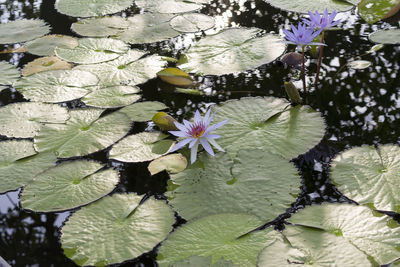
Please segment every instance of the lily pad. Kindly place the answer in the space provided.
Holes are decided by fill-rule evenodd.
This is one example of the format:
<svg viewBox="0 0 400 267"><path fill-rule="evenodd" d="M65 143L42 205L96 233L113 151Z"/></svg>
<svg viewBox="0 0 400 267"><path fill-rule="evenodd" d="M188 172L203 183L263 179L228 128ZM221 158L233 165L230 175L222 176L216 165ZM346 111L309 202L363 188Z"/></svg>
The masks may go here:
<svg viewBox="0 0 400 267"><path fill-rule="evenodd" d="M174 17L170 22L170 23L173 29L180 32L187 33L203 31L207 30L215 26L215 22L216 23L214 18L200 13L186 13L188 14L184 14Z"/></svg>
<svg viewBox="0 0 400 267"><path fill-rule="evenodd" d="M380 21L380 20L391 16L395 14L400 8L400 4L399 0L378 0L380 1L372 0L362 0L358 5L358 12L361 17L370 24Z"/></svg>
<svg viewBox="0 0 400 267"><path fill-rule="evenodd" d="M392 211L400 213L400 196L398 193L400 189L399 172L400 174L400 147L396 145L384 145L377 148L373 146L365 146L353 148L336 156L332 163L331 174L331 178L341 192L351 199L361 204L369 206L381 210Z"/></svg>
<svg viewBox="0 0 400 267"><path fill-rule="evenodd" d="M188 63L179 66L184 70L205 75L221 75L249 70L271 62L280 57L285 50L286 46L278 35L270 34L266 34L259 36L262 30L255 28L235 28L226 30L214 35L206 36L189 48L185 55L187 56Z"/></svg>
<svg viewBox="0 0 400 267"><path fill-rule="evenodd" d="M54 49L57 47L69 48L71 49L78 46L78 39L70 36L62 35L51 34L53 35L47 35L29 42L24 45L27 51L32 54L40 56L51 56L55 55Z"/></svg>
<svg viewBox="0 0 400 267"><path fill-rule="evenodd" d="M275 240L280 235L270 227L261 231L256 231L247 235L240 237L263 224L257 217L245 214L220 214L204 217L186 224L176 229L162 244L159 250L157 261L161 267L168 266L172 266L176 263L194 256L211 257L212 264L220 260L229 261L240 266L256 266L257 257L262 248Z"/></svg>
<svg viewBox="0 0 400 267"><path fill-rule="evenodd" d="M36 73L41 72L53 70L70 70L73 66L73 64L62 60L59 58L55 56L51 56L49 57L44 57L38 58L32 61L25 65L21 72L24 77L29 76Z"/></svg>
<svg viewBox="0 0 400 267"><path fill-rule="evenodd" d="M21 204L23 208L39 212L50 212L66 210L81 206L97 200L111 192L119 182L119 177L118 172L111 169L99 171L104 166L96 162L83 160L80 161L66 162L60 164L53 168L51 168L36 176L34 180L26 186L22 192L21 199Z"/></svg>
<svg viewBox="0 0 400 267"><path fill-rule="evenodd" d="M216 123L229 119L228 123L222 128L216 130L215 133L223 136L218 140L218 144L223 148L234 158L237 152L242 149L247 149L259 148L269 153L275 153L287 159L291 159L306 152L320 142L325 132L325 123L320 113L315 111L308 106L299 106L291 107L289 103L284 99L269 97L262 98L258 97L248 97L238 100L228 101L215 108L216 114L213 121Z"/></svg>
<svg viewBox="0 0 400 267"><path fill-rule="evenodd" d="M20 79L14 86L16 90L23 94L25 98L34 101L46 102L53 103L69 101L80 98L89 93L91 91L87 87L97 85L98 79L96 75L86 71L74 70L57 70L42 72Z"/></svg>
<svg viewBox="0 0 400 267"><path fill-rule="evenodd" d="M171 140L164 140L169 136L158 132L144 132L137 134L128 136L115 145L113 147L109 153L109 158L125 162L140 162L149 161L160 157L168 152L175 142Z"/></svg>
<svg viewBox="0 0 400 267"><path fill-rule="evenodd" d="M168 107L164 104L159 102L153 101L144 101L146 102L135 103L126 107L125 107L118 111L121 112L127 115L131 118L131 120L138 122L143 122L152 120L153 116L160 110L167 109Z"/></svg>
<svg viewBox="0 0 400 267"><path fill-rule="evenodd" d="M205 153L200 154L201 167L193 166L180 173L171 176L171 180L176 187L171 191L167 193L170 203L184 219L189 220L212 214L229 212L236 213L246 213L255 215L267 223L286 211L300 192L300 178L295 167L291 163L277 155L254 148L250 150L241 150L233 161L227 153L217 153L214 158Z"/></svg>
<svg viewBox="0 0 400 267"><path fill-rule="evenodd" d="M25 185L29 182L38 174L56 164L56 158L54 154L50 153L42 153L38 154L34 149L32 141L24 140L11 140L7 141L0 141L0 193L18 189L20 187Z"/></svg>
<svg viewBox="0 0 400 267"><path fill-rule="evenodd" d="M71 25L71 29L78 34L82 36L95 37L104 37L113 36L128 28L130 24L127 19L119 16L111 16L109 17L98 17L83 19L76 22Z"/></svg>
<svg viewBox="0 0 400 267"><path fill-rule="evenodd" d="M128 18L129 27L123 31L119 32L116 37L131 44L136 44L151 43L156 42L163 41L176 36L180 35L180 33L174 30L169 23L174 16L173 14L156 14L147 13L143 14L137 15Z"/></svg>
<svg viewBox="0 0 400 267"><path fill-rule="evenodd" d="M287 225L283 233L286 239L279 239L272 244L266 247L260 254L258 264L259 267L274 267L278 266L285 267L292 267L297 265L304 266L326 267L341 266L373 266L366 255L349 242L344 242L343 238L332 233L313 228L298 226L293 226Z"/></svg>
<svg viewBox="0 0 400 267"><path fill-rule="evenodd" d="M58 124L56 123L63 124L69 118L68 109L52 104L25 102L21 103L15 103L9 104L0 108L0 134L8 137L25 138L31 138L38 134L40 127L45 123Z"/></svg>
<svg viewBox="0 0 400 267"><path fill-rule="evenodd" d="M7 44L23 42L32 40L40 37L50 32L50 27L42 20L37 19L33 20L26 19L17 20L8 22L0 25L0 44Z"/></svg>
<svg viewBox="0 0 400 267"><path fill-rule="evenodd" d="M20 73L18 69L13 65L5 61L0 61L0 74L1 72L0 81L0 85L11 85L20 78Z"/></svg>
<svg viewBox="0 0 400 267"><path fill-rule="evenodd" d="M307 0L295 0L297 1L289 0L263 0L277 8L289 11L303 13L308 13L308 11L314 12L316 10L321 13L327 8L330 13L334 11L339 11L337 12L346 11L351 9L355 6L349 2L351 1L335 0L315 0L311 1Z"/></svg>
<svg viewBox="0 0 400 267"><path fill-rule="evenodd" d="M175 221L174 215L171 209L164 201L156 200L152 197L140 204L142 197L132 193L130 194L116 194L110 197L106 197L75 212L64 225L61 231L61 243L65 255L74 261L77 265L87 265L104 266L121 262L135 258L146 252L150 251L160 242L166 238L168 234L172 229L172 225Z"/></svg>
<svg viewBox="0 0 400 267"><path fill-rule="evenodd" d="M69 112L71 117L65 124L49 124L42 127L39 134L34 139L36 150L40 152L45 151L55 151L56 155L61 158L65 158L77 156L83 156L107 148L127 134L130 129L131 123L130 119L124 114L117 112L112 113L106 116L99 117L104 110L91 108L89 109L75 109Z"/></svg>
<svg viewBox="0 0 400 267"><path fill-rule="evenodd" d="M0 92L3 90L8 88L8 86L4 86L0 85Z"/></svg>
<svg viewBox="0 0 400 267"><path fill-rule="evenodd" d="M334 204L326 203L326 204L311 206L304 209L293 215L289 220L292 223L307 227L316 228L340 237L343 243L351 244L356 248L372 258L378 265L389 264L400 257L399 246L400 248L400 225L388 216L374 216L373 211L366 207L347 204ZM388 225L394 225L391 227Z"/></svg>
<svg viewBox="0 0 400 267"><path fill-rule="evenodd" d="M391 29L387 30L380 30L373 33L369 35L369 39L373 42L377 43L390 44L400 44L400 29Z"/></svg>
<svg viewBox="0 0 400 267"><path fill-rule="evenodd" d="M104 108L114 108L126 106L133 103L137 101L142 97L138 94L141 90L137 87L131 86L110 86L112 87L101 88L97 88L87 95L81 99L86 105L95 107Z"/></svg>
<svg viewBox="0 0 400 267"><path fill-rule="evenodd" d="M55 5L57 11L63 14L75 17L84 17L101 16L116 13L125 10L133 4L133 0L115 0L111 1L107 0L56 0Z"/></svg>
<svg viewBox="0 0 400 267"><path fill-rule="evenodd" d="M197 4L192 2L193 1L177 0L135 0L135 4L140 8L144 9L146 11L157 13L184 13L197 10L203 7L201 4Z"/></svg>
<svg viewBox="0 0 400 267"><path fill-rule="evenodd" d="M351 61L346 65L349 67L353 69L359 70L368 68L369 67L372 65L372 62L364 60L354 60L356 61Z"/></svg>
<svg viewBox="0 0 400 267"><path fill-rule="evenodd" d="M122 41L109 38L83 38L79 40L79 45L74 48L69 48L57 47L55 50L56 55L60 58L67 61L76 63L85 64L92 64L99 63L115 59L125 53L129 50L129 45Z"/></svg>
<svg viewBox="0 0 400 267"><path fill-rule="evenodd" d="M154 160L148 165L148 169L152 176L164 170L171 174L178 173L186 169L187 163L187 159L183 155L179 153L174 153L176 154L171 154L163 156Z"/></svg>
<svg viewBox="0 0 400 267"><path fill-rule="evenodd" d="M97 75L100 80L99 85L103 87L125 84L126 85L137 85L146 82L150 79L156 78L157 72L163 69L166 63L159 55L152 55L145 57L143 57L147 52L136 50L129 50L126 54L114 60L98 64L94 64L80 65L74 68L76 70L82 70L91 72Z"/></svg>

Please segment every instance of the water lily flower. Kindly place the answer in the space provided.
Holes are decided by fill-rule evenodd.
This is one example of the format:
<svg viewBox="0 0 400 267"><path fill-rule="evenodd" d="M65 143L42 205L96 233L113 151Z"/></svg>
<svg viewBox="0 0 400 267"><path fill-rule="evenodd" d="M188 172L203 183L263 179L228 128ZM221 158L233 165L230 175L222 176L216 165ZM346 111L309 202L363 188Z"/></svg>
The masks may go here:
<svg viewBox="0 0 400 267"><path fill-rule="evenodd" d="M304 20L302 21L310 27L316 27L322 29L322 30L328 28L335 26L341 22L341 19L334 21L335 16L336 18L337 12L333 11L330 16L327 9L326 8L323 14L319 14L316 10L314 15L310 10L308 13L310 18L306 19L302 19Z"/></svg>
<svg viewBox="0 0 400 267"><path fill-rule="evenodd" d="M211 145L220 151L225 152L225 150L218 145L214 139L220 138L220 135L210 133L226 124L228 120L223 121L218 123L214 125L210 125L215 113L210 117L211 110L209 109L203 119L201 116L199 110L195 111L194 122L190 122L186 120L183 120L183 124L174 121L175 126L180 130L178 131L168 131L174 136L185 138L179 142L172 148L171 153L183 147L188 143L191 150L191 162L192 164L196 161L198 148L198 145L201 144L205 150L212 156L214 156L214 152Z"/></svg>
<svg viewBox="0 0 400 267"><path fill-rule="evenodd" d="M284 41L287 43L291 44L295 44L299 46L314 45L323 45L322 43L312 42L314 38L318 36L321 33L322 29L320 29L314 32L315 28L311 27L307 27L306 24L299 23L297 29L292 23L291 27L292 31L289 31L285 29L283 29L285 36L288 41Z"/></svg>

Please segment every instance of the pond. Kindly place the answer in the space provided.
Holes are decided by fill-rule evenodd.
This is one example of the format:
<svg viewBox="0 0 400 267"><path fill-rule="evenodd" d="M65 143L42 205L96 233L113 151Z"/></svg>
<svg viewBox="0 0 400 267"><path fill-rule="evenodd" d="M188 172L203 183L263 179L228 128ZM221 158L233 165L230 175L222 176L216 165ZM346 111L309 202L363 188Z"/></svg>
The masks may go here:
<svg viewBox="0 0 400 267"><path fill-rule="evenodd" d="M400 258L399 198L400 180L400 33L393 31L397 44L374 45L387 41L371 42L369 35L380 30L399 29L400 1L389 0L394 15L381 20L388 12L383 4L374 10L374 1L346 1L315 1L314 9L340 9L335 19L341 20L335 29L325 31L323 55L318 85L313 85L318 63L318 45L306 51L305 73L307 92L303 92L301 60L296 68L283 62L282 55L297 50L295 45L283 43L285 30L307 18L306 11L310 1L243 0L145 1L110 1L107 14L90 1L59 0L0 1L0 70L0 182L0 267L2 258L12 266L75 266L79 265L158 266L275 266L306 264L317 266L387 266ZM230 119L215 132L222 137L215 140L226 152L219 152L214 144L215 158L200 149L195 163L191 165L190 149L184 148L176 162L166 160L162 163L169 167L189 162L185 170L173 175L162 169L151 176L148 166L172 147L176 138L150 120L159 111L165 112L178 122L192 119L198 109L203 117L209 109L217 111L211 125ZM50 50L66 61L60 68L74 70L49 70L31 75L25 66L36 59L49 43L58 41L65 46L50 45ZM290 104L284 85L290 81L297 87L304 105ZM167 14L184 12L186 8L208 16L193 16L201 22L188 24L194 18ZM1 82L14 72L6 62L20 69L26 77L16 78L10 83ZM167 66L181 68L192 75L170 73L155 75ZM100 14L117 16L115 21L104 22L80 17L91 17ZM4 31L1 25L23 19L35 19ZM65 35L71 37L50 37L36 44L32 40L47 34ZM202 23L205 29L182 34L191 25L197 27ZM26 36L27 40L3 41L14 33L19 38ZM54 65L53 59L41 64L45 68ZM360 59L365 66L347 64ZM85 183L79 190L71 189L71 184L78 185ZM66 180L65 184L54 182L56 177ZM186 53L187 62L178 61ZM93 176L98 181L85 184ZM103 39L86 39L82 36L98 37ZM110 35L121 40L105 39ZM201 57L211 60L203 64ZM202 136L204 128L195 134ZM384 32L383 40L391 34Z"/></svg>

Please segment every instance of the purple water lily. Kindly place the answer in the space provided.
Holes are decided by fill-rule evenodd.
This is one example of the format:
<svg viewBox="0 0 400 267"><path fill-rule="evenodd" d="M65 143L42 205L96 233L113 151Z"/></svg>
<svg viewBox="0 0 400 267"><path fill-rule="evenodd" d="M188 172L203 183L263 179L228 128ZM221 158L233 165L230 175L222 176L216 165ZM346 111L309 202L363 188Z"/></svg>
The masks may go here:
<svg viewBox="0 0 400 267"><path fill-rule="evenodd" d="M326 8L323 14L319 14L316 10L314 15L310 10L308 13L310 18L306 19L302 19L304 20L302 21L310 27L316 27L323 30L324 29L329 28L335 26L341 22L341 20L340 19L335 21L334 20L338 12L334 11L333 11L330 16L327 9Z"/></svg>
<svg viewBox="0 0 400 267"><path fill-rule="evenodd" d="M197 109L194 118L194 122L190 122L186 120L183 120L183 124L176 122L174 122L179 131L168 131L174 136L185 138L179 142L172 148L171 152L175 151L183 147L188 143L191 150L191 162L192 164L196 161L198 148L198 145L201 144L205 150L212 156L214 156L214 152L211 145L218 149L220 151L225 152L216 142L214 139L220 138L220 135L210 133L226 124L228 120L223 121L218 123L214 125L210 125L215 113L210 116L211 110L209 109L203 119Z"/></svg>
<svg viewBox="0 0 400 267"><path fill-rule="evenodd" d="M314 32L314 28L312 27L307 27L306 24L299 23L297 29L292 23L291 27L292 31L289 31L285 29L283 29L285 36L288 41L285 41L286 43L295 44L299 46L314 45L323 45L322 43L312 42L314 38L318 36L321 33L322 29L320 29Z"/></svg>

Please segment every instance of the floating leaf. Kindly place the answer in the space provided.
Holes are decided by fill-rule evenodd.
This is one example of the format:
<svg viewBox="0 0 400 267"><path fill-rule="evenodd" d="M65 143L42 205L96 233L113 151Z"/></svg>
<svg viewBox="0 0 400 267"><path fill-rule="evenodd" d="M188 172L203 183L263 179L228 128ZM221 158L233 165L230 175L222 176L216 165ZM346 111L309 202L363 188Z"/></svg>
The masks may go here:
<svg viewBox="0 0 400 267"><path fill-rule="evenodd" d="M51 153L43 153L37 154L33 146L33 142L26 140L9 140L9 141L0 141L0 194L11 190L15 190L31 181L36 175L49 168L55 165L56 161L55 155Z"/></svg>
<svg viewBox="0 0 400 267"><path fill-rule="evenodd" d="M99 63L115 59L125 53L129 50L129 45L122 41L109 38L83 38L79 40L79 45L74 48L69 48L57 47L55 50L56 55L62 59L71 62L83 64L92 64Z"/></svg>
<svg viewBox="0 0 400 267"><path fill-rule="evenodd" d="M248 213L257 216L265 222L271 221L286 210L295 199L300 190L300 178L294 166L286 160L274 154L254 148L250 150L241 150L233 161L227 153L217 153L214 158L204 153L199 156L202 167L191 167L180 173L171 176L171 181L179 187L168 193L170 203L184 219L189 220L212 214L229 212L236 213Z"/></svg>
<svg viewBox="0 0 400 267"><path fill-rule="evenodd" d="M125 162L140 162L149 161L158 158L167 153L175 142L171 140L165 140L165 138L169 136L158 132L144 132L137 134L128 136L119 142L115 145L113 147L109 153L109 158Z"/></svg>
<svg viewBox="0 0 400 267"><path fill-rule="evenodd" d="M65 158L77 156L83 156L107 148L127 134L130 129L131 120L124 114L117 112L112 113L106 116L99 118L103 110L91 108L92 109L75 109L70 111L71 118L64 124L49 124L42 127L39 134L34 138L35 146L38 152L47 151L55 151L56 155L61 158Z"/></svg>
<svg viewBox="0 0 400 267"><path fill-rule="evenodd" d="M395 14L400 8L400 4L399 0L378 0L380 1L372 0L362 0L358 5L358 12L361 17L370 24L372 24L383 19L391 16Z"/></svg>
<svg viewBox="0 0 400 267"><path fill-rule="evenodd" d="M67 109L57 105L40 103L26 102L16 103L9 104L0 108L0 134L10 137L25 138L33 138L38 132L43 123L57 124L58 123L63 124L69 117Z"/></svg>
<svg viewBox="0 0 400 267"><path fill-rule="evenodd" d="M388 30L379 30L369 35L369 39L373 42L377 43L390 44L400 44L400 29L390 29Z"/></svg>
<svg viewBox="0 0 400 267"><path fill-rule="evenodd" d="M238 265L234 265L231 261L227 261L222 259L216 262L212 262L212 258L210 257L192 256L190 257L185 259L181 261L180 261L168 266L175 267L191 267L196 266L221 267L239 267Z"/></svg>
<svg viewBox="0 0 400 267"><path fill-rule="evenodd" d="M125 10L133 4L133 0L115 0L111 1L107 0L84 0L86 1L78 0L56 0L55 5L57 11L63 14L75 17L86 17L99 16L116 13Z"/></svg>
<svg viewBox="0 0 400 267"><path fill-rule="evenodd" d="M8 22L0 25L0 44L7 44L23 42L32 40L42 36L50 32L50 27L42 20L36 19L34 20L22 19Z"/></svg>
<svg viewBox="0 0 400 267"><path fill-rule="evenodd" d="M142 204L139 205L142 197L132 193L130 194L115 194L110 197L106 197L88 206L84 207L73 214L65 224L61 231L61 243L65 255L74 261L77 265L88 265L103 266L122 262L137 257L146 252L150 251L160 242L166 238L168 234L172 229L172 225L175 221L174 215L171 209L164 201L156 200L152 197L148 199Z"/></svg>
<svg viewBox="0 0 400 267"><path fill-rule="evenodd" d="M71 209L80 206L90 203L106 195L112 191L119 182L118 172L111 169L98 171L105 166L92 161L80 160L81 161L64 162L36 176L34 180L26 186L22 192L21 199L21 204L23 208L39 212L51 212Z"/></svg>
<svg viewBox="0 0 400 267"><path fill-rule="evenodd" d="M342 242L350 244L371 257L380 265L387 264L392 262L400 257L399 247L400 245L400 226L394 221L396 227L390 227L387 225L394 220L387 216L374 216L373 211L366 207L347 204L336 204L326 203L326 204L311 206L304 209L293 215L289 220L292 223L307 227L316 228L341 237Z"/></svg>
<svg viewBox="0 0 400 267"><path fill-rule="evenodd" d="M144 9L146 11L157 13L184 13L197 10L203 7L201 4L197 4L192 2L193 1L177 0L135 0L135 4L140 8Z"/></svg>
<svg viewBox="0 0 400 267"><path fill-rule="evenodd" d="M195 89L178 88L177 88L174 90L178 93L188 94L193 95L203 95L203 92L199 90Z"/></svg>
<svg viewBox="0 0 400 267"><path fill-rule="evenodd" d="M147 13L143 14L137 15L128 18L129 26L127 29L117 34L116 38L120 39L127 42L131 44L136 44L151 43L156 42L163 41L168 39L179 35L180 33L174 30L169 23L174 16L173 14L156 14Z"/></svg>
<svg viewBox="0 0 400 267"><path fill-rule="evenodd" d="M125 107L118 111L121 112L127 115L131 118L131 120L138 122L143 122L147 121L152 120L152 117L160 110L167 109L168 107L164 104L159 102L151 101L147 101L145 102L135 103L126 107Z"/></svg>
<svg viewBox="0 0 400 267"><path fill-rule="evenodd" d="M119 16L111 16L109 17L98 17L83 19L76 22L71 25L71 29L78 34L83 36L94 37L104 37L113 36L128 28L130 24L127 19Z"/></svg>
<svg viewBox="0 0 400 267"><path fill-rule="evenodd" d="M308 13L308 11L314 12L316 10L321 13L327 8L330 13L334 11L339 11L337 12L346 11L351 9L355 6L349 2L351 1L333 0L315 0L311 1L307 0L295 0L297 1L289 0L263 0L265 1L273 6L277 7L277 8L289 11L303 13Z"/></svg>
<svg viewBox="0 0 400 267"><path fill-rule="evenodd" d="M173 232L169 236L162 244L159 250L157 260L160 266L177 266L174 264L193 256L211 257L211 264L221 260L229 261L240 266L256 266L257 257L262 248L276 239L280 235L270 227L261 231L256 231L245 236L239 237L264 224L257 217L245 214L231 214L220 214L204 217L186 224L178 228Z"/></svg>
<svg viewBox="0 0 400 267"><path fill-rule="evenodd" d="M26 51L32 54L40 56L51 56L55 55L54 50L56 47L69 48L71 49L78 46L78 39L70 36L62 35L51 34L53 35L47 35L29 42L25 44Z"/></svg>
<svg viewBox="0 0 400 267"><path fill-rule="evenodd" d="M175 124L176 120L171 116L168 114L164 112L157 112L152 118L152 120L161 130L166 131L174 130L178 130Z"/></svg>
<svg viewBox="0 0 400 267"><path fill-rule="evenodd" d="M156 159L149 164L148 169L151 175L154 175L164 170L172 174L178 173L182 171L186 168L187 164L187 159L183 155L179 153L174 153L176 154L170 154Z"/></svg>
<svg viewBox="0 0 400 267"><path fill-rule="evenodd" d="M315 111L308 106L299 106L291 107L289 103L283 99L268 97L263 98L257 97L250 97L237 100L227 101L220 106L215 108L216 112L214 119L215 124L229 118L228 123L222 128L216 130L215 133L223 136L217 143L227 151L234 158L238 150L249 148L250 149L259 148L270 153L275 153L282 156L287 159L290 159L306 152L314 146L318 144L324 135L325 131L325 123L320 113Z"/></svg>
<svg viewBox="0 0 400 267"><path fill-rule="evenodd" d="M26 77L36 73L41 72L53 70L68 70L72 68L73 64L66 62L55 56L51 56L49 57L44 57L38 58L26 64L22 70L22 75Z"/></svg>
<svg viewBox="0 0 400 267"><path fill-rule="evenodd" d="M80 98L91 91L86 87L97 85L98 79L96 75L86 71L72 70L57 70L42 72L20 79L14 86L16 90L23 94L25 98L33 101L48 102L53 103L69 101Z"/></svg>
<svg viewBox="0 0 400 267"><path fill-rule="evenodd" d="M74 68L76 70L83 70L91 72L95 74L99 77L100 81L99 83L102 87L125 84L134 85L140 84L146 82L150 79L155 78L158 71L162 70L166 63L159 55L152 55L142 58L147 52L136 50L129 50L126 54L114 60L98 64L81 65Z"/></svg>
<svg viewBox="0 0 400 267"><path fill-rule="evenodd" d="M347 63L347 66L353 69L359 70L368 68L369 67L372 65L372 62L364 60L355 60Z"/></svg>
<svg viewBox="0 0 400 267"><path fill-rule="evenodd" d="M344 152L335 157L332 163L331 178L341 192L358 203L373 207L380 210L392 211L400 213L400 196L398 193L400 189L399 172L400 174L400 147L396 145L385 145L379 146L378 150L373 146L367 146L357 147Z"/></svg>
<svg viewBox="0 0 400 267"><path fill-rule="evenodd" d="M112 87L100 88L96 88L92 92L85 96L81 99L86 105L95 107L104 108L114 108L126 106L137 101L142 97L138 94L141 90L137 87L131 86L110 86Z"/></svg>
<svg viewBox="0 0 400 267"><path fill-rule="evenodd" d="M371 49L366 52L368 53L372 53L376 52L380 50L384 47L384 44L377 44L373 46L370 48Z"/></svg>
<svg viewBox="0 0 400 267"><path fill-rule="evenodd" d="M185 72L177 68L171 67L169 67L157 73L158 77L160 77L163 81L173 85L180 86L189 86L193 84L193 81L191 77Z"/></svg>
<svg viewBox="0 0 400 267"><path fill-rule="evenodd" d="M19 71L15 66L4 61L0 61L0 74L1 72L0 81L0 85L11 85L16 81L18 80L20 76L20 72Z"/></svg>
<svg viewBox="0 0 400 267"><path fill-rule="evenodd" d="M284 51L286 47L282 40L278 35L270 34L266 34L258 37L262 30L255 28L234 28L226 30L214 35L204 37L198 42L191 46L185 55L189 62L179 67L189 72L199 73L205 75L221 75L253 69L260 66L271 62L280 56Z"/></svg>
<svg viewBox="0 0 400 267"><path fill-rule="evenodd" d="M199 13L186 13L188 14L184 14L174 17L170 22L170 23L173 29L180 32L187 33L203 31L207 30L215 26L215 19L212 17Z"/></svg>

